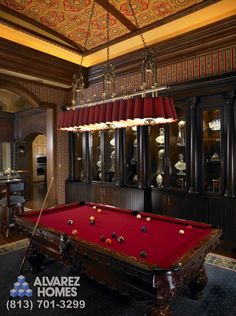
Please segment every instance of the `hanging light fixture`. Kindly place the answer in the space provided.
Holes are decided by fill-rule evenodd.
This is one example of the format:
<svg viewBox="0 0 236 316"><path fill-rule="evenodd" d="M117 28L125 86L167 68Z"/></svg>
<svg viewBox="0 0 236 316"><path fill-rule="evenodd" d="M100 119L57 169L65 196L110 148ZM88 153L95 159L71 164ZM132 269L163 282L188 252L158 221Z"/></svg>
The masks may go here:
<svg viewBox="0 0 236 316"><path fill-rule="evenodd" d="M87 131L100 130L114 128L120 128L145 125L149 125L169 123L177 121L177 117L174 105L173 98L158 96L157 91L168 88L166 87L158 87L156 57L155 53L152 49L147 49L146 43L130 0L128 0L128 4L141 38L144 50L141 63L141 82L140 91L120 96L115 96L115 75L114 66L110 60L109 33L109 0L107 0L107 13L106 17L107 37L107 61L104 66L103 75L103 100L86 104L69 111L60 113L58 123L58 128L62 130L82 132ZM93 10L92 8L89 25L90 25ZM78 85L75 84L76 90Z"/></svg>

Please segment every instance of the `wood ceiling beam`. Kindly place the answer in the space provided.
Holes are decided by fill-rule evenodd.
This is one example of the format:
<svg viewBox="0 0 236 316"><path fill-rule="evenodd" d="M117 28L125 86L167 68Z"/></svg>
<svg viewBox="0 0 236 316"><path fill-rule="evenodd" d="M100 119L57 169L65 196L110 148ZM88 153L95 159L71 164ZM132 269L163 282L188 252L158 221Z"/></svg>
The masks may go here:
<svg viewBox="0 0 236 316"><path fill-rule="evenodd" d="M95 0L95 2L101 6L101 7L107 11L112 15L122 24L131 32L133 32L137 30L136 26L128 19L118 10L112 5L110 4L108 0Z"/></svg>

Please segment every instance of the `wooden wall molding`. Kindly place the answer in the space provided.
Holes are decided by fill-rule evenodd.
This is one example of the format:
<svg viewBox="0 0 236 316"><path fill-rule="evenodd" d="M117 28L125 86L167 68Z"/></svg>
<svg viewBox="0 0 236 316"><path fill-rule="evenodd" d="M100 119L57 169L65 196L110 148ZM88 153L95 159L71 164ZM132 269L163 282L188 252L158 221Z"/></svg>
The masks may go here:
<svg viewBox="0 0 236 316"><path fill-rule="evenodd" d="M48 80L57 83L66 85L71 86L72 79L73 75L76 71L78 69L78 65L61 59L38 51L15 43L4 39L0 39L0 68L20 73L39 78L43 80ZM82 70L85 80L85 87L87 87L87 70L84 66Z"/></svg>
<svg viewBox="0 0 236 316"><path fill-rule="evenodd" d="M157 63L159 67L161 67L192 58L195 56L203 55L210 52L224 48L233 47L236 43L236 15L226 19L201 28L162 42L157 45L150 46L157 53ZM130 53L112 60L115 67L117 78L129 75L135 73L140 73L140 66L142 49L131 53ZM100 82L102 79L103 63L89 68L89 86L96 83Z"/></svg>

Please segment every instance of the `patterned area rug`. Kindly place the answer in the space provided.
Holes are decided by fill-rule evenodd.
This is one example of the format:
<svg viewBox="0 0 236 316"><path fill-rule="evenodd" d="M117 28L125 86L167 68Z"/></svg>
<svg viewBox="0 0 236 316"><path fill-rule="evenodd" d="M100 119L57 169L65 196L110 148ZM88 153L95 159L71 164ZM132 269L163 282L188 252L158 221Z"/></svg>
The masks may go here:
<svg viewBox="0 0 236 316"><path fill-rule="evenodd" d="M226 269L236 272L236 259L231 258L220 255L218 254L210 253L206 256L206 260L205 262L212 265ZM0 246L0 255L3 254L16 250L24 248L28 246L29 240L27 238L7 244Z"/></svg>

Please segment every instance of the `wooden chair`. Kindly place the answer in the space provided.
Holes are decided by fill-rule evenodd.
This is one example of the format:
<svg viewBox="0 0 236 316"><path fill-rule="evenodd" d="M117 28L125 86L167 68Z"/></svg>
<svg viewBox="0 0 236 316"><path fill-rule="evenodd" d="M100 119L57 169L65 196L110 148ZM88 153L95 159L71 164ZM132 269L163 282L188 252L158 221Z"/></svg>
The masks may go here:
<svg viewBox="0 0 236 316"><path fill-rule="evenodd" d="M10 182L6 182L6 196L4 197L0 200L0 205L3 209L3 219L2 224L6 226L6 237L7 239L9 235L9 231L10 227L14 225L13 219L14 215L15 210L16 211L21 214L25 213L24 212L25 196L25 183L22 181L12 182L14 181L8 181Z"/></svg>

